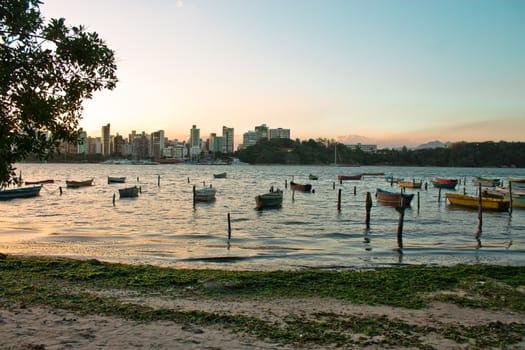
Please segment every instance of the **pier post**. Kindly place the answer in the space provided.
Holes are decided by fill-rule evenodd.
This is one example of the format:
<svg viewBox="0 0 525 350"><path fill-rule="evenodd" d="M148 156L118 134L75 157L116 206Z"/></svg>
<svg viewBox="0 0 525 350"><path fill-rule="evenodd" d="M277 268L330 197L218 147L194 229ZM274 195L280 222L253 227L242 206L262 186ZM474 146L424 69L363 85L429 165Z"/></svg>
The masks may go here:
<svg viewBox="0 0 525 350"><path fill-rule="evenodd" d="M158 175L158 187L160 187L160 175Z"/></svg>
<svg viewBox="0 0 525 350"><path fill-rule="evenodd" d="M112 202L113 206L115 206L115 193L113 193L113 197Z"/></svg>
<svg viewBox="0 0 525 350"><path fill-rule="evenodd" d="M287 179L285 179L285 184L284 185L286 190L287 186Z"/></svg>
<svg viewBox="0 0 525 350"><path fill-rule="evenodd" d="M341 209L341 189L339 189L338 192L337 210L340 211Z"/></svg>
<svg viewBox="0 0 525 350"><path fill-rule="evenodd" d="M137 184L139 181L139 177L137 177Z"/></svg>
<svg viewBox="0 0 525 350"><path fill-rule="evenodd" d="M195 195L196 197L196 188L194 184L193 186L193 208L195 209L196 200Z"/></svg>
<svg viewBox="0 0 525 350"><path fill-rule="evenodd" d="M333 183L333 190L335 190L335 185L336 187L335 182L335 180Z"/></svg>
<svg viewBox="0 0 525 350"><path fill-rule="evenodd" d="M419 213L420 205L420 193L418 190L417 195L417 209Z"/></svg>
<svg viewBox="0 0 525 350"><path fill-rule="evenodd" d="M59 186L59 191L61 196L63 193L62 188L63 187Z"/></svg>
<svg viewBox="0 0 525 350"><path fill-rule="evenodd" d="M356 194L356 186L353 187L353 193L355 197Z"/></svg>
<svg viewBox="0 0 525 350"><path fill-rule="evenodd" d="M509 216L513 215L512 214L513 209L512 192L512 181L508 181L509 193L509 201L510 199L509 208Z"/></svg>
<svg viewBox="0 0 525 350"><path fill-rule="evenodd" d="M401 250L403 247L402 235L403 233L403 226L405 210L405 200L403 197L401 200L400 207L396 207L396 211L400 212L399 213L398 225L397 232L397 238L398 248Z"/></svg>
<svg viewBox="0 0 525 350"><path fill-rule="evenodd" d="M372 201L370 192L367 192L366 195L366 218L365 222L366 224L366 228L369 229L370 227L370 213L372 206Z"/></svg>
<svg viewBox="0 0 525 350"><path fill-rule="evenodd" d="M482 197L481 182L478 186L478 234L482 232L482 211L483 213L482 206Z"/></svg>
<svg viewBox="0 0 525 350"><path fill-rule="evenodd" d="M227 215L228 229L228 242L231 238L231 225L230 214L228 211Z"/></svg>
<svg viewBox="0 0 525 350"><path fill-rule="evenodd" d="M295 201L295 197L294 199L295 193L295 188L292 192L292 201Z"/></svg>
<svg viewBox="0 0 525 350"><path fill-rule="evenodd" d="M439 188L438 191L438 203L441 202L441 188Z"/></svg>

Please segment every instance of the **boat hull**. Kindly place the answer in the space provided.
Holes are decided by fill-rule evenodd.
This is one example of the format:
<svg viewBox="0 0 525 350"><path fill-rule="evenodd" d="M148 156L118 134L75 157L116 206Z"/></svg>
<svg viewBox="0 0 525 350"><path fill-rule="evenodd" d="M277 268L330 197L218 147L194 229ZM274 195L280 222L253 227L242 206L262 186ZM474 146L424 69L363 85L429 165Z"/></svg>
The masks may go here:
<svg viewBox="0 0 525 350"><path fill-rule="evenodd" d="M132 186L134 187L122 188L124 189L119 189L119 194L120 198L127 198L138 197L139 192L139 188L136 186Z"/></svg>
<svg viewBox="0 0 525 350"><path fill-rule="evenodd" d="M126 179L126 177L108 177L108 183L125 183Z"/></svg>
<svg viewBox="0 0 525 350"><path fill-rule="evenodd" d="M66 180L66 187L71 188L77 188L81 187L92 186L93 182L93 179L89 179L91 180L79 181L72 181Z"/></svg>
<svg viewBox="0 0 525 350"><path fill-rule="evenodd" d="M205 188L196 190L194 195L195 201L202 202L207 202L215 200L216 190L217 189L211 188Z"/></svg>
<svg viewBox="0 0 525 350"><path fill-rule="evenodd" d="M256 205L256 209L261 210L261 209L270 208L278 208L282 207L283 196L282 191L279 191L275 192L271 192L261 195L259 195L255 197Z"/></svg>
<svg viewBox="0 0 525 350"><path fill-rule="evenodd" d="M402 203L404 203L404 207L409 207L414 196L414 194L405 194L387 191L378 188L376 191L376 194L378 202L384 204L399 207L403 206Z"/></svg>
<svg viewBox="0 0 525 350"><path fill-rule="evenodd" d="M293 190L305 192L310 192L312 189L312 185L310 184L299 184L292 181L290 183L290 189Z"/></svg>
<svg viewBox="0 0 525 350"><path fill-rule="evenodd" d="M452 205L471 208L477 209L479 206L479 199L478 197L459 194L453 193L447 193L446 197ZM483 210L502 211L508 211L511 202L507 199L500 198L482 197L481 204Z"/></svg>
<svg viewBox="0 0 525 350"><path fill-rule="evenodd" d="M18 188L14 189L9 189L0 191L0 200L9 200L17 198L26 198L38 196L43 185L41 183L40 185L31 187Z"/></svg>
<svg viewBox="0 0 525 350"><path fill-rule="evenodd" d="M422 182L410 181L399 181L398 183L401 188L413 188L418 189L422 187Z"/></svg>
<svg viewBox="0 0 525 350"><path fill-rule="evenodd" d="M458 180L456 179L439 179L439 178L431 181L434 187L438 188L449 189L455 189L458 183Z"/></svg>
<svg viewBox="0 0 525 350"><path fill-rule="evenodd" d="M361 180L362 176L362 174L358 174L354 175L338 175L338 179L339 181L350 180Z"/></svg>

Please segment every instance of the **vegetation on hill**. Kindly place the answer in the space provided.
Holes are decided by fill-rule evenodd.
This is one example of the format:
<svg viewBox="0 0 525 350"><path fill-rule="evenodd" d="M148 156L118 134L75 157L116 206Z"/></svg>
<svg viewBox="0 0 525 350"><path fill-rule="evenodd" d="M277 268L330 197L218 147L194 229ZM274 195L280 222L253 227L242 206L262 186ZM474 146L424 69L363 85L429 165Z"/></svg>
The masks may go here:
<svg viewBox="0 0 525 350"><path fill-rule="evenodd" d="M283 139L274 139L251 146L237 152L237 155L241 161L253 164L312 164L321 165L334 163L356 165L386 165L409 166L437 166L460 167L525 167L525 142L477 142L473 143L461 142L453 143L448 147L444 148L420 149L410 150L405 147L401 149L381 149L373 153L365 151L359 148L351 149L342 144L321 139L315 140L311 139L306 141Z"/></svg>

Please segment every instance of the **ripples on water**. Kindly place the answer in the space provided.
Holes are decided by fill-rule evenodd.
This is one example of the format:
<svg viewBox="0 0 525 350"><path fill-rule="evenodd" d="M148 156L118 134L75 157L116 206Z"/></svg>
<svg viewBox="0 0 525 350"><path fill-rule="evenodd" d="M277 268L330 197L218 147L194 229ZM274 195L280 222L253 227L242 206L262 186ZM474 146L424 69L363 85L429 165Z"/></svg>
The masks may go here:
<svg viewBox="0 0 525 350"><path fill-rule="evenodd" d="M19 199L0 203L0 252L17 254L63 256L129 263L137 263L190 268L255 269L291 269L307 267L340 268L379 266L394 264L428 264L445 265L463 263L525 264L525 209L515 209L511 218L508 213L484 213L482 235L476 239L478 221L477 211L455 208L447 204L442 190L442 199L438 203L438 190L431 186L430 180L435 177L452 177L462 179L458 191L474 195L477 189L470 184L473 176L498 177L525 177L525 169L420 168L404 167L243 166L137 165L64 164L18 164L25 180L55 179L55 184L45 184L40 196L33 199ZM337 175L380 171L399 177L421 179L429 183L428 190L406 190L419 194L405 214L402 255L397 252L397 228L399 214L392 208L377 203L374 196L376 188L399 190L396 184L391 188L383 176L367 177L360 181L345 181L342 185L337 182ZM285 189L282 209L256 211L254 197L267 191L272 186ZM211 185L218 189L216 202L192 204L192 188ZM315 193L293 193L284 187L292 178L299 183L312 183ZM118 188L135 185L142 187L140 198L118 199ZM65 180L82 180L95 177L95 186L75 189L66 188ZM370 230L365 229L365 208L366 192L371 192L373 201ZM127 176L127 184L107 184L107 176ZM228 242L227 213L231 215L232 239ZM213 173L228 172L227 179L213 179ZM341 211L337 210L338 189L342 191ZM318 175L318 181L307 180L310 173ZM114 206L112 201L114 193L117 199Z"/></svg>

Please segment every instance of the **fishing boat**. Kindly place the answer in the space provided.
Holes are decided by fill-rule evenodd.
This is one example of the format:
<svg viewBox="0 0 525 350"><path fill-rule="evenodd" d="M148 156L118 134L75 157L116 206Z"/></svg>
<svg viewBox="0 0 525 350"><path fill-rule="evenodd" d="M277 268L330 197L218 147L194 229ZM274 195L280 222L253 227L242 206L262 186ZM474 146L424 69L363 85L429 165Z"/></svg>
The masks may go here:
<svg viewBox="0 0 525 350"><path fill-rule="evenodd" d="M479 208L479 197L460 194L452 193L446 193L446 197L452 205L473 208ZM510 204L510 200L503 198L495 198L484 196L482 196L481 201L481 205L483 210L504 211L508 211Z"/></svg>
<svg viewBox="0 0 525 350"><path fill-rule="evenodd" d="M126 177L114 177L108 176L108 184L111 183L125 183L126 179Z"/></svg>
<svg viewBox="0 0 525 350"><path fill-rule="evenodd" d="M406 194L398 192L393 192L377 188L376 191L376 195L378 202L389 205L397 206L401 206L403 202L405 207L409 207L414 196L414 194Z"/></svg>
<svg viewBox="0 0 525 350"><path fill-rule="evenodd" d="M458 184L458 180L456 179L455 179L436 178L431 181L434 187L438 188L449 189L455 189L456 185Z"/></svg>
<svg viewBox="0 0 525 350"><path fill-rule="evenodd" d="M500 179L495 178L491 178L475 177L472 181L474 185L479 186L479 185L487 187L494 187L499 185L500 183Z"/></svg>
<svg viewBox="0 0 525 350"><path fill-rule="evenodd" d="M348 180L361 180L362 176L362 174L356 174L352 175L338 175L338 179L339 181Z"/></svg>
<svg viewBox="0 0 525 350"><path fill-rule="evenodd" d="M195 190L194 195L195 201L203 202L207 202L215 200L216 190L215 188L211 187L203 187L205 188L197 189Z"/></svg>
<svg viewBox="0 0 525 350"><path fill-rule="evenodd" d="M312 185L310 184L303 184L295 183L294 181L290 181L290 189L304 192L310 192L312 188Z"/></svg>
<svg viewBox="0 0 525 350"><path fill-rule="evenodd" d="M269 192L255 197L256 205L256 209L260 210L267 208L279 208L282 206L283 196L283 192L278 189L275 192L272 188Z"/></svg>
<svg viewBox="0 0 525 350"><path fill-rule="evenodd" d="M401 188L413 188L418 189L422 187L422 181L417 181L413 180L411 181L399 181L398 184Z"/></svg>
<svg viewBox="0 0 525 350"><path fill-rule="evenodd" d="M225 172L221 172L223 173L213 174L214 178L225 178L227 177L227 173Z"/></svg>
<svg viewBox="0 0 525 350"><path fill-rule="evenodd" d="M318 180L319 177L315 175L311 174L310 173L308 177L310 181L311 180Z"/></svg>
<svg viewBox="0 0 525 350"><path fill-rule="evenodd" d="M54 183L54 180L52 179L48 179L44 180L28 181L25 181L25 184L28 185L32 185L45 184Z"/></svg>
<svg viewBox="0 0 525 350"><path fill-rule="evenodd" d="M136 186L132 186L134 187L130 187L119 189L119 194L120 198L127 198L134 197L138 197L139 192L139 188Z"/></svg>
<svg viewBox="0 0 525 350"><path fill-rule="evenodd" d="M66 180L66 187L71 188L77 188L87 186L92 186L93 182L93 177L92 179L81 181L76 181Z"/></svg>
<svg viewBox="0 0 525 350"><path fill-rule="evenodd" d="M0 200L8 200L18 198L25 198L38 196L43 185L39 184L38 186L24 187L12 189L8 189L2 190L0 192Z"/></svg>

